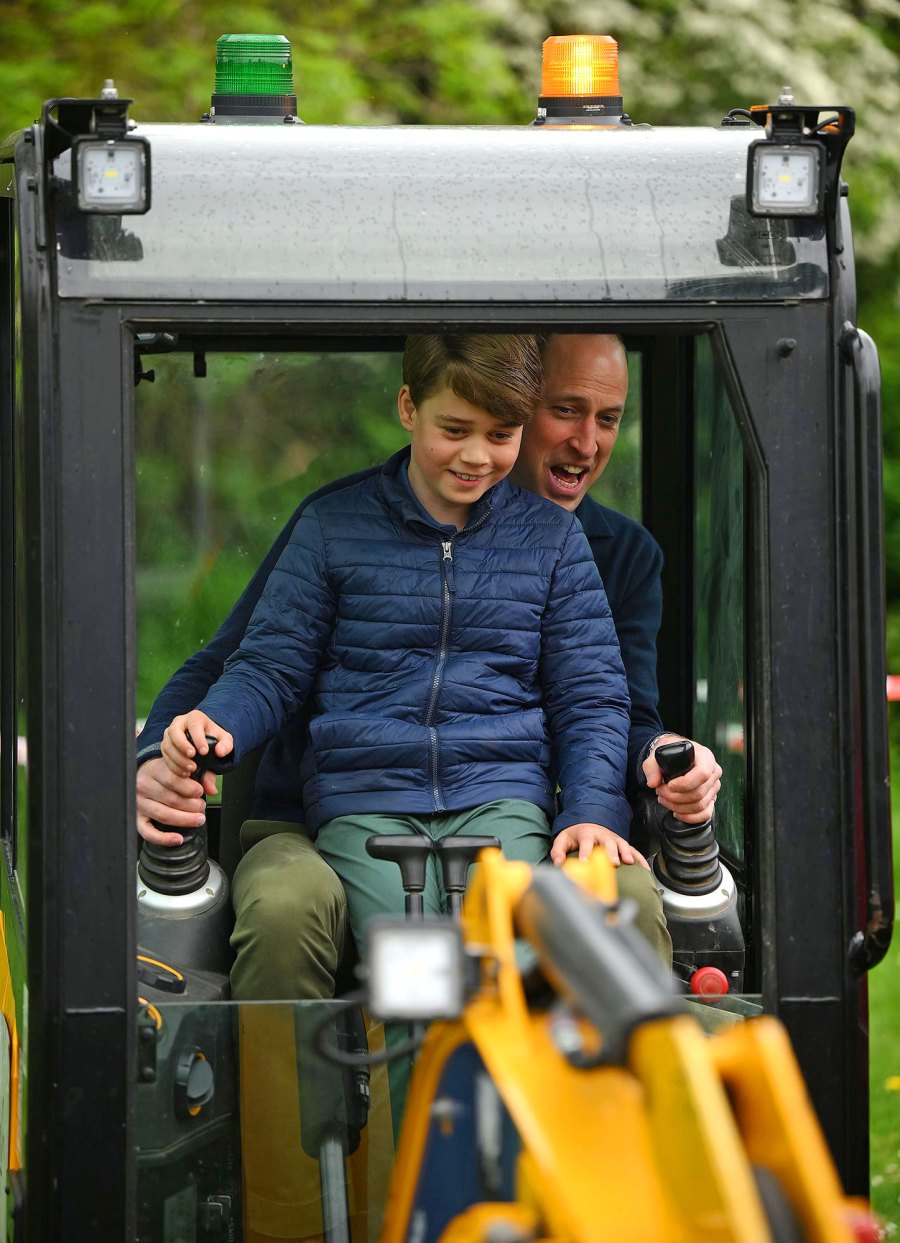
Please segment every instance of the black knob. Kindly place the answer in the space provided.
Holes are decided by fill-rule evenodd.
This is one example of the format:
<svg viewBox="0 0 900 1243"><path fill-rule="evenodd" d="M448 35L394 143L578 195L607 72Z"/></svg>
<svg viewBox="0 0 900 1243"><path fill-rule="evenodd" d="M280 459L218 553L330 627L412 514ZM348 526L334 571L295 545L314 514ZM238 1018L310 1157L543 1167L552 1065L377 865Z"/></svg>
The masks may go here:
<svg viewBox="0 0 900 1243"><path fill-rule="evenodd" d="M449 893L464 893L466 886L468 869L480 851L487 848L500 848L500 842L496 837L480 836L453 836L439 841L435 846L442 869L444 888Z"/></svg>
<svg viewBox="0 0 900 1243"><path fill-rule="evenodd" d="M462 897L466 888L468 869L482 849L493 847L499 849L500 845L499 838L485 836L454 836L439 841L435 846L441 864L444 887L449 899L450 914L458 918L462 909Z"/></svg>
<svg viewBox="0 0 900 1243"><path fill-rule="evenodd" d="M694 763L694 751L693 744L686 739L657 746L654 752L654 757L666 782L689 771Z"/></svg>
<svg viewBox="0 0 900 1243"><path fill-rule="evenodd" d="M372 857L396 862L400 868L402 883L406 896L406 911L409 916L420 917L424 915L424 904L422 896L424 890L427 862L433 851L433 842L425 836L373 835L366 840L366 851Z"/></svg>
<svg viewBox="0 0 900 1243"><path fill-rule="evenodd" d="M227 771L233 764L232 752L223 757L218 756L214 750L218 740L209 735L204 735L209 748L205 756L196 751L194 758L197 767L193 777L198 780L204 771L210 771L216 774L220 774Z"/></svg>

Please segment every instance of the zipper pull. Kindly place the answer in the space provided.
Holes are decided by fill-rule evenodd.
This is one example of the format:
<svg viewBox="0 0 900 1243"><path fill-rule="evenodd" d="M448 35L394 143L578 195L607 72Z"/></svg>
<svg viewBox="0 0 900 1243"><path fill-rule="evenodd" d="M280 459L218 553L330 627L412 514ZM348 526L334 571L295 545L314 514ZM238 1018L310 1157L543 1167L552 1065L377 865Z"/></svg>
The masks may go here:
<svg viewBox="0 0 900 1243"><path fill-rule="evenodd" d="M452 592L455 590L453 571L452 542L448 541L441 541L442 551L443 549L442 563L449 591Z"/></svg>

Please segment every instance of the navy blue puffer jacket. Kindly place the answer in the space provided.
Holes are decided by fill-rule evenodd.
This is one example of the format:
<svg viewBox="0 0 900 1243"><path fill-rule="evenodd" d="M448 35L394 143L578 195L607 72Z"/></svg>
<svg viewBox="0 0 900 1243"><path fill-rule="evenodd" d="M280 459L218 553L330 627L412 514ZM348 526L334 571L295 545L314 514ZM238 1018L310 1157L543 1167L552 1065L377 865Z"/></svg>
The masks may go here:
<svg viewBox="0 0 900 1243"><path fill-rule="evenodd" d="M626 834L631 812L623 794L629 699L613 623L586 537L572 514L503 480L480 499L462 531L435 523L418 504L406 482L407 449L390 460L380 474L322 498L305 511L268 582L241 645L199 708L235 738L235 762L272 735L312 696L314 714L302 772L304 812L311 830L339 814L385 812L419 814L462 810L501 798L520 798L541 806L553 822L553 832L586 820Z"/></svg>

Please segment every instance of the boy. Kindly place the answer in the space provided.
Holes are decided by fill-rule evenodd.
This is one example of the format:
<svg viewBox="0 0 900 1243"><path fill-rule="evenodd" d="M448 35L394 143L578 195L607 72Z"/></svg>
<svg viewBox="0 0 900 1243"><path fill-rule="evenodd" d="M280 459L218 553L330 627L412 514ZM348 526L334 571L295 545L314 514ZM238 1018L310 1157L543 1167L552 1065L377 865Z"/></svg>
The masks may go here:
<svg viewBox="0 0 900 1243"><path fill-rule="evenodd" d="M171 722L162 749L171 771L187 776L209 733L220 756L233 750L235 762L278 730L285 719L311 700L310 743L301 767L306 825L318 833L317 847L345 883L353 934L359 939L371 914L404 909L398 868L368 857L364 840L373 833L494 834L508 856L538 863L547 857L552 834L567 849L601 844L628 862L640 858L623 839L631 815L623 791L629 701L613 624L587 541L572 514L506 481L540 391L540 356L534 337L450 335L409 337L397 409L412 446L389 460L381 474L323 498L305 511L267 586L241 646L199 708ZM426 911L438 912L443 898L435 869L425 890Z"/></svg>

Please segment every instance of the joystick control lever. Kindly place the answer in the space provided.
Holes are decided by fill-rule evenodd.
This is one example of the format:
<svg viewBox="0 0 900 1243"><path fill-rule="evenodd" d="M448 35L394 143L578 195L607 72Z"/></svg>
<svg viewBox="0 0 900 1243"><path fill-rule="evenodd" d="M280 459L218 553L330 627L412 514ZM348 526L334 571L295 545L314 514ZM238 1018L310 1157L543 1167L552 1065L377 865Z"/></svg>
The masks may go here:
<svg viewBox="0 0 900 1243"><path fill-rule="evenodd" d="M427 863L433 852L433 842L425 836L385 835L373 835L366 840L366 850L371 857L396 862L400 868L402 883L406 895L405 906L407 918L420 920L424 918L424 892Z"/></svg>
<svg viewBox="0 0 900 1243"><path fill-rule="evenodd" d="M444 888L448 896L451 916L456 920L461 916L463 899L467 884L468 869L482 849L491 848L500 848L499 838L487 836L454 836L443 839L434 845L442 870Z"/></svg>
<svg viewBox="0 0 900 1243"><path fill-rule="evenodd" d="M740 992L743 986L745 946L737 908L737 889L733 876L720 858L713 817L700 824L689 823L662 809L653 796L659 851L650 858L652 872L662 892L664 911L673 943L673 968L677 976L689 983L699 968L714 967L723 973L732 991ZM654 754L664 780L668 782L690 770L695 760L693 744L685 739L657 746Z"/></svg>
<svg viewBox="0 0 900 1243"><path fill-rule="evenodd" d="M680 820L670 811L663 816L660 826L660 854L656 856L656 875L678 893L707 895L718 887L722 879L722 871L712 817L703 824L691 824ZM654 755L666 783L692 769L695 758L693 744L686 740L657 746Z"/></svg>
<svg viewBox="0 0 900 1243"><path fill-rule="evenodd" d="M159 894L176 895L189 894L204 887L211 871L208 856L207 829L205 823L199 827L180 829L184 841L178 846L159 845L145 841L139 857L138 870L140 881ZM229 767L229 759L216 756L214 749L217 740L207 735L210 751L205 755L195 754L196 770L194 775L198 780L206 769L218 773ZM170 827L154 823L162 831L171 831Z"/></svg>
<svg viewBox="0 0 900 1243"><path fill-rule="evenodd" d="M493 837L479 836L450 837L437 842L423 836L387 835L373 835L366 840L366 850L370 856L395 862L400 868L403 887L406 895L406 915L412 919L424 919L424 888L428 861L434 853L440 862L444 887L449 899L451 917L458 918L461 912L469 867L474 861L479 851L488 847L499 847L499 840Z"/></svg>
<svg viewBox="0 0 900 1243"><path fill-rule="evenodd" d="M191 1001L219 999L228 995L228 976L232 959L228 940L233 923L228 880L221 866L209 857L206 823L198 827L180 830L183 842L175 847L143 841L137 865L138 945L149 958L175 965L189 982L183 999ZM216 740L207 736L210 749L207 755L196 755L197 777L205 768L218 773L230 767L230 758L217 757L213 750ZM169 826L157 825L162 831L171 831Z"/></svg>

